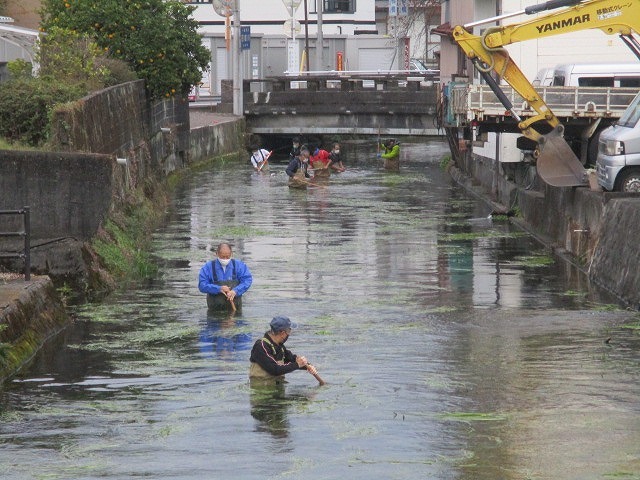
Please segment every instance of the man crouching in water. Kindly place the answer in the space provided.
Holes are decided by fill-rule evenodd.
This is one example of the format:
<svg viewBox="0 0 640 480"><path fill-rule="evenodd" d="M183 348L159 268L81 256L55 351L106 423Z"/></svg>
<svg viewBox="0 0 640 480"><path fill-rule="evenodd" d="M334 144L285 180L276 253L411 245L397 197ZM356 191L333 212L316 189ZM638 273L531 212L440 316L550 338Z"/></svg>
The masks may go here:
<svg viewBox="0 0 640 480"><path fill-rule="evenodd" d="M292 329L298 326L287 317L283 316L275 316L270 323L270 330L266 332L262 338L256 341L252 349L250 360L251 364L249 375L251 379L273 379L279 382L284 381L284 375L298 369L305 369L312 374L317 373L314 367L309 363L305 357L296 355L283 346L288 339Z"/></svg>

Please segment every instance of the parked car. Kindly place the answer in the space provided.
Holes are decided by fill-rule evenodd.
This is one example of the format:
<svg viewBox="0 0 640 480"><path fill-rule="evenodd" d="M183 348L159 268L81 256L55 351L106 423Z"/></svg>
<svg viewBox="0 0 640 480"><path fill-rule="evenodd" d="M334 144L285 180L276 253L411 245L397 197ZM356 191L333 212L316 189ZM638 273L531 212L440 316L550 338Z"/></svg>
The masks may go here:
<svg viewBox="0 0 640 480"><path fill-rule="evenodd" d="M598 153L596 162L598 182L604 189L609 191L613 190L625 192L640 192L640 92L630 104L617 122L600 133Z"/></svg>

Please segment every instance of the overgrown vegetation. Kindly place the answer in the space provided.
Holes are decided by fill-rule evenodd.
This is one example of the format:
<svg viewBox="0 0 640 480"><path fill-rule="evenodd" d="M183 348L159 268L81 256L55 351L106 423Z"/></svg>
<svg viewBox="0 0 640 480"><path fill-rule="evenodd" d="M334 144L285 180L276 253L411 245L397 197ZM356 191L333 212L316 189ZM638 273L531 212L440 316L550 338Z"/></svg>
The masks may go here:
<svg viewBox="0 0 640 480"><path fill-rule="evenodd" d="M45 146L50 134L50 116L55 105L79 99L90 92L139 78L144 79L151 98L164 98L189 92L191 86L200 82L202 71L208 67L211 52L201 45L201 38L197 31L198 24L190 15L194 8L176 0L99 0L44 0L43 5L41 30L46 33L36 46L35 57L40 69L34 77L31 63L20 60L9 63L10 80L0 84L0 136L11 144L22 144L35 148Z"/></svg>
<svg viewBox="0 0 640 480"><path fill-rule="evenodd" d="M48 138L50 129L50 115L54 106L58 103L80 98L85 92L81 86L75 85L70 85L60 82L51 82L47 83L35 78L18 78L0 85L0 133L9 143L20 142L33 147L42 146Z"/></svg>
<svg viewBox="0 0 640 480"><path fill-rule="evenodd" d="M442 157L442 158L439 165L440 167L443 171L447 171L452 160L450 155L446 155Z"/></svg>
<svg viewBox="0 0 640 480"><path fill-rule="evenodd" d="M6 343L0 342L0 364L6 359L10 346L10 345ZM6 324L0 324L0 333L2 333L2 331L6 330L7 326Z"/></svg>
<svg viewBox="0 0 640 480"><path fill-rule="evenodd" d="M151 232L160 222L164 213L164 209L157 206L168 202L164 194L158 192L149 198L139 191L136 198L131 201L125 212L113 216L106 223L104 228L93 242L92 246L101 259L105 267L121 286L129 281L150 278L156 275L158 268L149 256Z"/></svg>
<svg viewBox="0 0 640 480"><path fill-rule="evenodd" d="M177 0L43 0L42 29L48 34L58 28L88 36L110 58L123 60L143 79L152 98L170 97L177 94L186 94L192 86L200 82L202 72L208 67L211 52L202 45L200 36L197 32L198 22L190 16L195 8Z"/></svg>
<svg viewBox="0 0 640 480"><path fill-rule="evenodd" d="M36 47L35 57L41 67L38 76L32 76L32 65L24 60L17 60L9 63L10 80L0 84L0 135L10 144L25 145L29 147L43 147L49 138L51 113L56 105L79 99L91 91L134 79L135 75L124 62L105 57L94 42L79 33L56 28L51 31Z"/></svg>

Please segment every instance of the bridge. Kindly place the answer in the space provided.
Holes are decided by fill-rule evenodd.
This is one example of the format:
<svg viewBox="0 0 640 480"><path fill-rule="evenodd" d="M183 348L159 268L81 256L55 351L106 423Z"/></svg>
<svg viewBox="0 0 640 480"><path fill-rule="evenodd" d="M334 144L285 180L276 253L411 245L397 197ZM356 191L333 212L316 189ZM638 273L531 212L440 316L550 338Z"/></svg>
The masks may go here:
<svg viewBox="0 0 640 480"><path fill-rule="evenodd" d="M286 76L244 81L244 111L248 133L267 135L296 135L300 134L335 135L433 136L444 134L437 128L436 115L438 108L438 78L428 74L404 73L320 72L314 75ZM221 108L232 104L232 84L223 82Z"/></svg>

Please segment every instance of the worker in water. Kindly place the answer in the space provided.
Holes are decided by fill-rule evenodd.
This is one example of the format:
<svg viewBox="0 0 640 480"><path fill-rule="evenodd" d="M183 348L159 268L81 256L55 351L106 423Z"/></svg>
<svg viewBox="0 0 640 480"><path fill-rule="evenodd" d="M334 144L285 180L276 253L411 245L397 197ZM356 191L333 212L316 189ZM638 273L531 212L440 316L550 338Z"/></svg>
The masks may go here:
<svg viewBox="0 0 640 480"><path fill-rule="evenodd" d="M398 159L400 152L400 148L399 143L397 143L395 139L388 139L385 143L381 144L381 148L385 151L384 152L377 154L382 158L386 160L394 160Z"/></svg>
<svg viewBox="0 0 640 480"><path fill-rule="evenodd" d="M289 177L289 187L301 188L304 187L309 183L307 179L311 177L308 172L308 168L310 153L306 145L301 146L299 155L291 159L286 169L286 172Z"/></svg>
<svg viewBox="0 0 640 480"><path fill-rule="evenodd" d="M266 171L268 168L268 160L272 153L265 149L261 148L257 145L253 145L251 148L252 155L250 159L252 165L255 171Z"/></svg>
<svg viewBox="0 0 640 480"><path fill-rule="evenodd" d="M289 156L290 161L298 157L300 153L300 149L301 145L299 137L294 137L292 140L292 149L289 155Z"/></svg>
<svg viewBox="0 0 640 480"><path fill-rule="evenodd" d="M309 364L305 357L294 354L284 346L292 331L298 325L285 316L275 316L270 323L270 330L265 333L263 337L255 342L250 355L250 370L249 375L251 379L270 379L280 381L284 380L284 375L299 369L305 369L312 374L317 374L316 368Z"/></svg>
<svg viewBox="0 0 640 480"><path fill-rule="evenodd" d="M232 258L232 249L229 243L220 243L216 249L217 259L206 262L200 270L198 287L201 293L207 293L207 305L210 310L233 310L241 308L242 296L250 287L252 283L252 275L246 264L238 259Z"/></svg>
<svg viewBox="0 0 640 480"><path fill-rule="evenodd" d="M311 166L314 170L314 177L326 177L330 176L330 168L332 161L330 156L330 152L327 151L318 147L316 147L313 152L310 156L309 161Z"/></svg>
<svg viewBox="0 0 640 480"><path fill-rule="evenodd" d="M341 155L340 144L336 142L333 145L333 147L330 153L331 164L330 165L331 169L338 172L343 172L347 169L344 166Z"/></svg>

